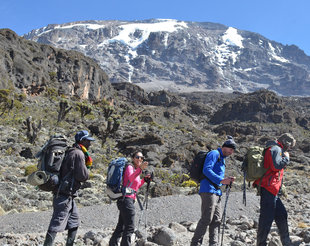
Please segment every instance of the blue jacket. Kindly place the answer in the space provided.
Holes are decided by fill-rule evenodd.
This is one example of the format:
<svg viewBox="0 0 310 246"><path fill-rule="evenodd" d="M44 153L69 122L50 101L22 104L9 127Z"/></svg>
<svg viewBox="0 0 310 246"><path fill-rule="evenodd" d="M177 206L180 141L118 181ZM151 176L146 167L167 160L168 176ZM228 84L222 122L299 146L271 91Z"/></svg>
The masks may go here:
<svg viewBox="0 0 310 246"><path fill-rule="evenodd" d="M216 149L218 150L213 150L209 152L205 160L203 170L203 174L214 183L219 186L223 185L219 182L224 178L225 170L225 157L223 155L221 148ZM213 193L220 196L222 195L222 193L221 189L216 189L207 179L203 179L200 183L200 188L199 193Z"/></svg>

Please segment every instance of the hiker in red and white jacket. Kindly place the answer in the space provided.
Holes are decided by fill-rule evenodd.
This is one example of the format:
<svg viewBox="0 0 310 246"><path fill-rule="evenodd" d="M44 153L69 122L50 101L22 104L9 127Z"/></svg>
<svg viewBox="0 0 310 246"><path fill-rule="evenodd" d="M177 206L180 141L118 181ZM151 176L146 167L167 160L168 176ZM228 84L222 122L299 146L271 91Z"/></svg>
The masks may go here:
<svg viewBox="0 0 310 246"><path fill-rule="evenodd" d="M269 141L266 146L271 146L266 151L264 157L264 166L267 170L263 177L255 181L253 185L259 189L260 195L260 212L257 236L257 246L267 246L267 238L270 231L273 220L276 222L279 232L281 240L283 246L288 246L292 245L289 235L287 217L288 217L286 209L278 195L282 184L283 175L285 167L289 164L289 155L288 151L296 145L296 141L290 133L285 133L272 143Z"/></svg>

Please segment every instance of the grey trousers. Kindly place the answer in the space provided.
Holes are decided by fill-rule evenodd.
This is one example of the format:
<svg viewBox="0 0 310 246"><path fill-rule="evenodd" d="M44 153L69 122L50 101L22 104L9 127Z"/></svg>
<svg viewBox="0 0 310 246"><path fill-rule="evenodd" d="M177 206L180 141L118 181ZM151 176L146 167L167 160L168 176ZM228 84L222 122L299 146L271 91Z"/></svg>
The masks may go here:
<svg viewBox="0 0 310 246"><path fill-rule="evenodd" d="M218 231L221 224L221 197L218 196L212 193L200 193L202 203L201 208L201 217L198 223L193 237L191 241L191 246L198 246L202 244L203 238L209 226L209 246L218 246Z"/></svg>
<svg viewBox="0 0 310 246"><path fill-rule="evenodd" d="M64 230L68 230L79 227L80 223L79 215L77 206L73 197L65 195L60 194L59 196L54 195L53 202L53 213L49 226L48 231L51 232L63 232Z"/></svg>

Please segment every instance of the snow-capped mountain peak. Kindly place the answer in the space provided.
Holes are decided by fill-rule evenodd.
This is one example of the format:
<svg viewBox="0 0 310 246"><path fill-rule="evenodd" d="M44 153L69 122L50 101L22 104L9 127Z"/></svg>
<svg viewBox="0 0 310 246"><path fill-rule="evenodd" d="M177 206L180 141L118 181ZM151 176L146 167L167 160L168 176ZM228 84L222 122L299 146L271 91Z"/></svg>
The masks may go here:
<svg viewBox="0 0 310 246"><path fill-rule="evenodd" d="M153 19L144 21L84 21L47 26L29 33L23 37L39 42L52 45L60 48L77 50L95 59L98 63L109 76L111 82L131 82L136 83L147 89L163 89L167 88L180 91L189 90L211 90L240 91L247 92L262 88L266 88L276 91L281 94L298 95L310 95L310 57L306 56L303 51L294 46L285 46L274 41L269 40L258 34L214 23L206 23L188 22L169 19Z"/></svg>

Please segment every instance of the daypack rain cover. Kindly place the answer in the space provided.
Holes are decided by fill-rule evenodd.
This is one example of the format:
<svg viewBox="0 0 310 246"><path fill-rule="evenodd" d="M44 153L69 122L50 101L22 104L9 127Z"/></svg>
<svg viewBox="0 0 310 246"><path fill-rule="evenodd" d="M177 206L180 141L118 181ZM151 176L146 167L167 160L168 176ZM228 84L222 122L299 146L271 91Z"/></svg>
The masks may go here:
<svg viewBox="0 0 310 246"><path fill-rule="evenodd" d="M109 163L108 169L106 182L107 186L107 192L108 196L112 199L115 199L121 196L122 196L123 177L125 170L126 166L128 165L128 161L125 157L121 157L113 160ZM113 194L117 194L116 196Z"/></svg>

